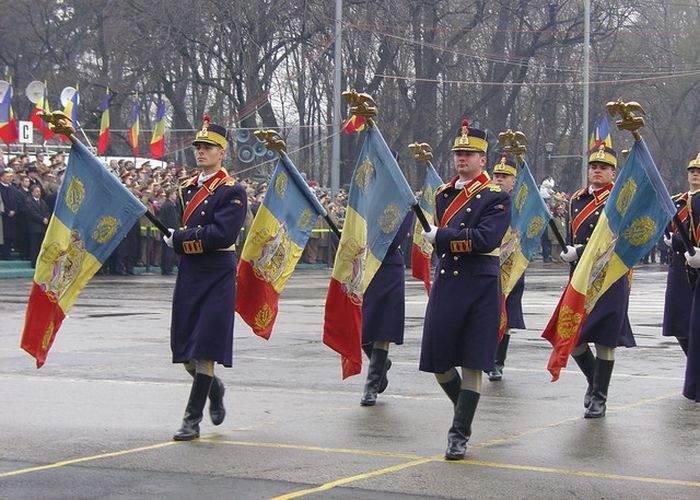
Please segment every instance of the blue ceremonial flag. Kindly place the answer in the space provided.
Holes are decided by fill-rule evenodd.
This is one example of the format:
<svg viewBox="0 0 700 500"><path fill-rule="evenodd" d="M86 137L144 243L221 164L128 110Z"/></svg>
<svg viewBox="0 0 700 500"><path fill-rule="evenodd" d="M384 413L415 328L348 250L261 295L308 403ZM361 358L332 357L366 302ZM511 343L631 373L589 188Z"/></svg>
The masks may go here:
<svg viewBox="0 0 700 500"><path fill-rule="evenodd" d="M80 143L72 145L64 181L58 193L55 211L49 222L37 261L33 284L28 304L21 346L36 359L38 368L44 364L49 349L64 318L85 286L115 249L130 229L146 211L146 207Z"/></svg>
<svg viewBox="0 0 700 500"><path fill-rule="evenodd" d="M644 257L658 241L666 226L676 212L676 208L663 182L644 141L640 140L635 142L605 205L604 209L554 313L542 336L553 345L548 367L554 381L558 378L561 368L565 367L572 349L577 345L583 323L599 298L619 279Z"/></svg>
<svg viewBox="0 0 700 500"><path fill-rule="evenodd" d="M371 125L362 132L364 142L352 177L347 210L325 305L324 343L340 354L342 359L343 378L359 373L361 369L361 305L364 292L380 266L390 245L407 213L417 201L397 162L376 125Z"/></svg>
<svg viewBox="0 0 700 500"><path fill-rule="evenodd" d="M266 339L270 337L278 312L279 297L299 260L319 215L324 217L327 213L289 158L284 154L280 159L270 181L264 200L257 213L242 251L237 273L237 287L247 292L236 294L236 310L256 334Z"/></svg>
<svg viewBox="0 0 700 500"><path fill-rule="evenodd" d="M526 269L540 247L540 239L542 234L546 229L551 217L549 210L541 196L537 185L525 160L519 169L512 193L511 213L510 226L502 242L500 259L501 265L501 306L500 335L504 333L507 326L507 319L505 311L505 301Z"/></svg>

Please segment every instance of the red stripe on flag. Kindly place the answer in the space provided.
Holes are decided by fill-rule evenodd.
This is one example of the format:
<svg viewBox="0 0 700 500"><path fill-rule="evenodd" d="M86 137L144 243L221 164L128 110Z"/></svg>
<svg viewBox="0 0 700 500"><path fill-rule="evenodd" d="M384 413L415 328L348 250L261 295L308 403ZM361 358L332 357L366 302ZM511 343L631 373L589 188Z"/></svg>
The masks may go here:
<svg viewBox="0 0 700 500"><path fill-rule="evenodd" d="M159 160L163 157L165 149L165 140L163 136L157 141L149 144L150 149L151 157L157 160Z"/></svg>
<svg viewBox="0 0 700 500"><path fill-rule="evenodd" d="M102 155L106 153L109 143L109 128L108 128L100 132L98 139L97 148L97 154Z"/></svg>
<svg viewBox="0 0 700 500"><path fill-rule="evenodd" d="M547 367L551 374L553 383L559 378L560 370L566 366L571 353L578 343L582 327L587 315L585 308L585 295L577 291L569 284L565 290L559 303L542 335L546 339L552 344L553 348Z"/></svg>
<svg viewBox="0 0 700 500"><path fill-rule="evenodd" d="M326 301L325 310L323 342L341 355L342 373L342 379L361 373L361 339L362 321L361 304L351 300L343 289L341 284L335 278L331 278Z"/></svg>
<svg viewBox="0 0 700 500"><path fill-rule="evenodd" d="M507 309L506 302L507 298L505 294L501 293L500 298L500 304L499 327L499 331L498 338L499 344L503 337L507 329L508 321Z"/></svg>
<svg viewBox="0 0 700 500"><path fill-rule="evenodd" d="M52 345L58 330L64 318L64 314L58 303L51 299L48 294L34 281L31 291L26 312L24 329L22 334L21 347L36 359L37 369L45 363L48 352Z"/></svg>
<svg viewBox="0 0 700 500"><path fill-rule="evenodd" d="M242 318L253 330L255 334L265 339L269 339L277 316L279 295L271 284L257 276L250 262L240 259L237 274L237 285L236 310Z"/></svg>
<svg viewBox="0 0 700 500"><path fill-rule="evenodd" d="M7 123L0 128L0 137L7 145L17 142L18 138L18 129L17 122L13 117Z"/></svg>
<svg viewBox="0 0 700 500"><path fill-rule="evenodd" d="M427 293L430 294L431 284L431 261L430 256L423 253L419 245L413 243L411 250L411 262L412 276L423 281Z"/></svg>

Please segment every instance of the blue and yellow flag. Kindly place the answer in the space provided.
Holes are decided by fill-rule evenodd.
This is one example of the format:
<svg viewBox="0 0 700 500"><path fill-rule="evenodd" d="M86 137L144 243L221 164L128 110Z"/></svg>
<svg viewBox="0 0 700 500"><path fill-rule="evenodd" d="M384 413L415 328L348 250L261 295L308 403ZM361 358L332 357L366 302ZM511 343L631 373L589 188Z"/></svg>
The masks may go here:
<svg viewBox="0 0 700 500"><path fill-rule="evenodd" d="M245 291L236 296L236 310L257 335L269 339L278 311L279 297L292 274L319 216L327 216L326 212L289 158L283 154L271 178L263 203L259 208L242 251L237 274L237 289Z"/></svg>
<svg viewBox="0 0 700 500"><path fill-rule="evenodd" d="M551 215L541 195L527 163L523 162L519 169L512 193L511 214L510 225L502 242L500 251L501 289L501 313L499 331L499 335L503 335L507 327L507 321L505 301L526 269L540 247L540 239L551 219Z"/></svg>
<svg viewBox="0 0 700 500"><path fill-rule="evenodd" d="M640 140L635 143L607 201L604 209L554 313L542 336L554 346L548 365L553 381L558 379L561 368L565 367L572 349L577 345L583 323L597 301L609 287L630 270L656 244L665 228L675 213L675 206L662 180L644 141Z"/></svg>
<svg viewBox="0 0 700 500"><path fill-rule="evenodd" d="M348 206L325 305L324 343L341 355L343 378L360 373L361 369L361 307L363 294L380 266L402 222L416 200L399 166L376 125L372 125L363 130L364 142L354 170L348 197Z"/></svg>
<svg viewBox="0 0 700 500"><path fill-rule="evenodd" d="M426 240L422 234L423 228L420 221L416 220L412 237L411 260L412 276L423 281L426 292L429 294L431 287L431 260L433 248L432 244ZM427 162L426 168L426 175L421 194L418 200L419 206L429 223L435 224L435 192L443 183L439 175L435 170L431 162Z"/></svg>
<svg viewBox="0 0 700 500"><path fill-rule="evenodd" d="M27 307L21 347L36 359L37 367L42 366L63 320L82 290L138 219L146 210L145 206L126 189L113 174L106 170L99 160L80 143L72 145L64 181L58 193L55 211L50 220L37 261L33 283Z"/></svg>

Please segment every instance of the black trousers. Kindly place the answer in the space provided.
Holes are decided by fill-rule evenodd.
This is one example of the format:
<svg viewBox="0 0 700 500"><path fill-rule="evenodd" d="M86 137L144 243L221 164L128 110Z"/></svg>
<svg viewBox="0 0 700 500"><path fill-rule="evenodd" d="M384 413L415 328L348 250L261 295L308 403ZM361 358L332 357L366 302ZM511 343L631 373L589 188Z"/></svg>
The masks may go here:
<svg viewBox="0 0 700 500"><path fill-rule="evenodd" d="M174 267L176 263L177 257L173 249L171 248L161 239L161 258L160 260L161 274L172 274Z"/></svg>
<svg viewBox="0 0 700 500"><path fill-rule="evenodd" d="M546 229L542 234L541 238L542 254L543 261L547 262L551 261L551 241L549 238L548 232Z"/></svg>
<svg viewBox="0 0 700 500"><path fill-rule="evenodd" d="M29 256L31 263L31 267L34 268L36 267L36 263L38 256L45 234L46 233L29 233Z"/></svg>

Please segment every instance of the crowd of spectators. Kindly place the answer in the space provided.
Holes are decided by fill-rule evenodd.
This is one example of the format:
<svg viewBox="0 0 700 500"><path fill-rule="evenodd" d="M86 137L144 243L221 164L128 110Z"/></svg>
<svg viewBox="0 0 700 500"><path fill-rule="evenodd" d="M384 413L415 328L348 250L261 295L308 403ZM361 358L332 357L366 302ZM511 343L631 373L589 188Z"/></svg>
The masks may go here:
<svg viewBox="0 0 700 500"><path fill-rule="evenodd" d="M2 219L0 226L0 260L20 259L30 261L33 268L49 221L55 206L57 192L62 183L66 167L66 155L60 152L47 155L41 152L32 157L22 154L12 157L6 163L0 150L0 212ZM198 172L172 163L112 159L105 166L153 213L168 227L180 226L177 204L179 182ZM161 242L160 234L144 216L127 234L100 271L104 274L133 275L137 266L159 266L163 275L171 274L177 263L175 253ZM302 262L310 263L331 262L337 242L331 238L326 224L320 219L302 256ZM248 213L239 242L241 246L267 190L267 181L248 177L236 179L245 186L248 196ZM329 189L321 187L311 179L309 184L333 219L341 225L344 219L347 200L346 194L342 189L336 196L332 196Z"/></svg>
<svg viewBox="0 0 700 500"><path fill-rule="evenodd" d="M15 156L5 163L0 153L0 211L2 218L0 229L0 260L16 259L28 260L34 268L43 237L56 202L56 194L62 182L66 167L66 156L60 152L48 155L38 152L34 158L24 155ZM178 184L184 179L195 174L197 170L188 170L174 163L122 160L109 160L106 166L153 213L169 227L179 227L178 200ZM133 275L137 266L158 266L164 275L172 274L178 262L175 254L163 243L157 230L144 216L128 233L107 261L100 272L104 274ZM331 265L338 242L320 217L300 261L309 264L325 263ZM566 235L565 225L568 197L566 193L556 191L554 178L548 177L541 184L539 192L549 207L561 235ZM247 177L236 179L245 186L248 196L248 213L238 244L242 245L258 209L262 203L268 187L266 179ZM314 180L307 180L309 185L332 218L342 227L347 205L347 193L342 189L334 197L328 188L322 187ZM547 262L557 261L561 249L552 230L549 226L542 236L542 261ZM646 258L653 262L656 251ZM663 252L659 262L664 262Z"/></svg>

